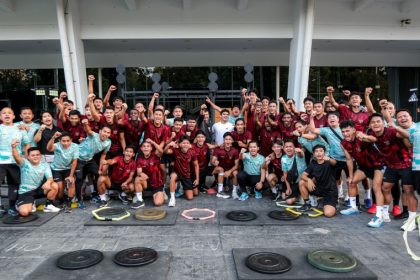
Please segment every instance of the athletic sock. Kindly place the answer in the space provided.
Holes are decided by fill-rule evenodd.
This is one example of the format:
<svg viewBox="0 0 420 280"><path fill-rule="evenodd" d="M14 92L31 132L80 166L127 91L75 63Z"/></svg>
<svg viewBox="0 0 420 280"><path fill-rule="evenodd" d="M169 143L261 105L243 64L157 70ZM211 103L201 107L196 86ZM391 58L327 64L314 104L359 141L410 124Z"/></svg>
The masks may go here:
<svg viewBox="0 0 420 280"><path fill-rule="evenodd" d="M278 192L278 191L276 187L272 187L271 190L273 194L277 194Z"/></svg>
<svg viewBox="0 0 420 280"><path fill-rule="evenodd" d="M408 211L408 206L404 206L403 204L403 212L407 213Z"/></svg>
<svg viewBox="0 0 420 280"><path fill-rule="evenodd" d="M222 192L223 190L223 183L218 183L217 187L218 185L218 192Z"/></svg>
<svg viewBox="0 0 420 280"><path fill-rule="evenodd" d="M409 219L412 218L414 219L416 217L417 213L415 212L408 211Z"/></svg>
<svg viewBox="0 0 420 280"><path fill-rule="evenodd" d="M382 218L382 216L383 206L378 206L377 204L376 209L376 216L380 218Z"/></svg>
<svg viewBox="0 0 420 280"><path fill-rule="evenodd" d="M357 198L355 197L349 197L350 205L351 208L357 209L357 204L356 202Z"/></svg>
<svg viewBox="0 0 420 280"><path fill-rule="evenodd" d="M371 189L370 187L369 189L365 190L365 194L367 199L371 199L372 194Z"/></svg>
<svg viewBox="0 0 420 280"><path fill-rule="evenodd" d="M105 201L106 201L106 195L104 194L99 194L100 200Z"/></svg>
<svg viewBox="0 0 420 280"><path fill-rule="evenodd" d="M389 212L389 205L384 205L383 208L383 212L385 213Z"/></svg>
<svg viewBox="0 0 420 280"><path fill-rule="evenodd" d="M142 198L142 192L137 192L135 193L138 200L140 201L144 200Z"/></svg>
<svg viewBox="0 0 420 280"><path fill-rule="evenodd" d="M175 192L170 192L171 199L175 199Z"/></svg>
<svg viewBox="0 0 420 280"><path fill-rule="evenodd" d="M233 192L237 192L237 191L239 188L239 186L237 185L233 185Z"/></svg>

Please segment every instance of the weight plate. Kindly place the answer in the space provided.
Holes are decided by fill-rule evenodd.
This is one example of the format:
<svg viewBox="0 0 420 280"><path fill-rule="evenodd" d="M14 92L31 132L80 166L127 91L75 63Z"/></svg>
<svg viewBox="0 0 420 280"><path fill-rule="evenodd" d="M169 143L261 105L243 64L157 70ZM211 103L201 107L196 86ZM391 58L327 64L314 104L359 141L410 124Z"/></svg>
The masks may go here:
<svg viewBox="0 0 420 280"><path fill-rule="evenodd" d="M125 66L121 64L120 64L116 66L116 69L117 73L121 74L125 72Z"/></svg>
<svg viewBox="0 0 420 280"><path fill-rule="evenodd" d="M120 84L121 84L125 83L126 79L125 75L123 74L118 74L116 77L116 81Z"/></svg>
<svg viewBox="0 0 420 280"><path fill-rule="evenodd" d="M91 212L96 219L101 220L109 221L114 220L120 220L126 218L131 215L130 214L130 213L126 211L126 210L120 207L106 207L98 209L97 209Z"/></svg>
<svg viewBox="0 0 420 280"><path fill-rule="evenodd" d="M153 82L158 83L161 79L161 75L158 73L153 73L151 78Z"/></svg>
<svg viewBox="0 0 420 280"><path fill-rule="evenodd" d="M113 261L118 265L131 267L136 266L141 266L152 263L158 259L158 253L154 250L150 248L142 247L135 247L133 248L129 248L121 251L114 255Z"/></svg>
<svg viewBox="0 0 420 280"><path fill-rule="evenodd" d="M254 79L254 75L251 73L246 73L244 76L244 80L249 83L253 81Z"/></svg>
<svg viewBox="0 0 420 280"><path fill-rule="evenodd" d="M227 213L226 217L231 220L236 221L249 221L253 220L257 218L257 215L254 213L250 211L232 211L228 213Z"/></svg>
<svg viewBox="0 0 420 280"><path fill-rule="evenodd" d="M3 218L2 222L5 224L20 224L30 222L38 219L39 217L39 216L35 214L31 214L25 217L20 215L16 216L11 216L7 215L7 216Z"/></svg>
<svg viewBox="0 0 420 280"><path fill-rule="evenodd" d="M215 82L210 82L208 85L208 89L212 92L216 92L218 89L218 84Z"/></svg>
<svg viewBox="0 0 420 280"><path fill-rule="evenodd" d="M289 271L292 267L292 263L289 258L279 254L268 252L261 252L252 254L247 257L246 262L247 267L253 270L261 273L270 274L276 274L283 273Z"/></svg>
<svg viewBox="0 0 420 280"><path fill-rule="evenodd" d="M85 249L87 250L80 250L67 253L58 258L56 264L59 268L67 270L75 270L87 268L95 265L102 261L104 257L103 253L97 250Z"/></svg>
<svg viewBox="0 0 420 280"><path fill-rule="evenodd" d="M326 249L320 249L318 250L314 250L308 253L307 258L309 263L318 269L330 272L338 272L336 273L345 272L351 272L356 268L357 264L357 260L352 256L345 253L333 250Z"/></svg>
<svg viewBox="0 0 420 280"><path fill-rule="evenodd" d="M209 72L208 79L210 82L216 82L218 80L218 76L215 72L211 72L210 74Z"/></svg>
<svg viewBox="0 0 420 280"><path fill-rule="evenodd" d="M135 215L136 219L141 220L149 221L150 220L159 220L165 218L167 213L165 210L151 209L147 209L145 210L140 210L136 211Z"/></svg>
<svg viewBox="0 0 420 280"><path fill-rule="evenodd" d="M299 215L296 215L289 212L277 210L275 210L268 213L268 216L273 219L278 220L286 221L295 220L299 218Z"/></svg>
<svg viewBox="0 0 420 280"><path fill-rule="evenodd" d="M165 91L169 90L170 85L169 84L168 82L164 82L160 85L162 85L162 90Z"/></svg>

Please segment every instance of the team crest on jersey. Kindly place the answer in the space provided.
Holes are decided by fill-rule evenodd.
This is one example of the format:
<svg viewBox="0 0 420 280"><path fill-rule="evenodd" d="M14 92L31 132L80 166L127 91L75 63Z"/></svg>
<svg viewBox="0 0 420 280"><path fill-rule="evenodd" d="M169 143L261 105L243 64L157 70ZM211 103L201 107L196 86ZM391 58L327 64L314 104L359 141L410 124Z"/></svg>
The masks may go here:
<svg viewBox="0 0 420 280"><path fill-rule="evenodd" d="M384 144L388 146L389 144L390 146L390 142L388 141L384 141Z"/></svg>

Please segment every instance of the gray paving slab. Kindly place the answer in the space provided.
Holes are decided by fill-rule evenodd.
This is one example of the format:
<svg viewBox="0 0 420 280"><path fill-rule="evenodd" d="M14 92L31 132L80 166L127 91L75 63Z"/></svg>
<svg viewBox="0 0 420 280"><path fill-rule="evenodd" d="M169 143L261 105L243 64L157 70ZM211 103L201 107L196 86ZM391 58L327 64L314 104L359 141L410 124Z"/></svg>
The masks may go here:
<svg viewBox="0 0 420 280"><path fill-rule="evenodd" d="M344 217L339 214L333 218L317 218L304 220L309 224L302 226L287 225L283 226L268 225L260 226L220 226L217 219L205 221L190 221L179 216L174 226L83 226L91 217L91 211L97 208L88 202L86 210L74 209L71 214L61 213L46 223L38 227L16 229L8 228L0 228L0 280L24 279L49 257L57 253L83 249L95 249L103 251L117 251L130 247L140 246L151 247L158 251L172 251L172 260L167 279L237 279L232 252L233 248L311 248L319 246L327 247L334 246L351 248L353 254L381 279L417 279L420 274L420 263L413 261L406 252L400 228L402 221L393 221L379 229L372 229L365 226L372 216L365 213L350 217ZM205 208L229 211L238 209L267 212L278 208L268 197L258 200L252 198L244 202L207 195L201 195L190 202L179 198L175 209L180 211L193 208ZM420 245L418 233L413 232L408 235L410 244L413 251L420 255ZM111 205L121 206L120 202L114 200ZM146 205L150 205L150 199L146 199ZM159 209L170 209L166 206Z"/></svg>

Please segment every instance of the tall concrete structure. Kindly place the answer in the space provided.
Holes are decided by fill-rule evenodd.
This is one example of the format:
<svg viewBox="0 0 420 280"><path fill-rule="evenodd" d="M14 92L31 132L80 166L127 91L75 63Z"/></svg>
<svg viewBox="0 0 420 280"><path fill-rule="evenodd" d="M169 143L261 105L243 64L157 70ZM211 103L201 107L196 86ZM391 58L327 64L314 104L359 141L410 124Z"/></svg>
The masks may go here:
<svg viewBox="0 0 420 280"><path fill-rule="evenodd" d="M86 85L86 67L114 67L120 63L127 67L150 66L241 66L247 63L260 66L289 66L288 96L297 100L297 105L306 96L309 73L309 66L365 66L420 67L420 1L410 0L193 0L41 0L34 1L18 0L0 0L0 69L30 68L34 69L51 68L64 68L67 89L71 98L76 101L77 107L82 108L87 94Z"/></svg>

